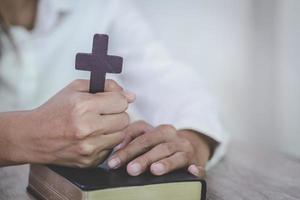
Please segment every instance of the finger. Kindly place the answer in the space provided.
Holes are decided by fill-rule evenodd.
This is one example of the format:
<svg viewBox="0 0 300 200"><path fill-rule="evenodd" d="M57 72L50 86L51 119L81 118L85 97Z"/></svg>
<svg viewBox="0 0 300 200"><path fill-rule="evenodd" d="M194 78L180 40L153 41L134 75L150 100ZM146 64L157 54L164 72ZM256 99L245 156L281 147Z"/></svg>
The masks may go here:
<svg viewBox="0 0 300 200"><path fill-rule="evenodd" d="M204 177L205 175L205 169L204 167L193 164L188 167L188 172L195 176L200 177Z"/></svg>
<svg viewBox="0 0 300 200"><path fill-rule="evenodd" d="M117 82L113 80L107 79L105 82L105 87L104 92L118 92L122 94L127 98L128 102L132 103L135 99L135 94L131 92L127 91L123 91L123 89ZM69 86L74 90L80 92L88 92L89 90L90 81L85 79L77 79L70 83Z"/></svg>
<svg viewBox="0 0 300 200"><path fill-rule="evenodd" d="M188 165L188 160L186 154L183 152L178 152L173 155L167 158L165 158L155 163L153 163L150 167L150 171L155 175L162 175L170 172L177 169L185 167Z"/></svg>
<svg viewBox="0 0 300 200"><path fill-rule="evenodd" d="M148 167L153 163L162 159L170 156L176 152L177 148L177 144L175 143L163 143L156 146L149 151L130 162L127 166L127 171L130 175L135 176L136 176L140 174L147 170Z"/></svg>
<svg viewBox="0 0 300 200"><path fill-rule="evenodd" d="M122 87L115 81L110 79L107 79L105 82L105 90L103 91L108 92L121 92L127 99L129 103L132 103L134 101L136 97L134 93L128 91L124 91Z"/></svg>
<svg viewBox="0 0 300 200"><path fill-rule="evenodd" d="M91 156L99 153L100 152L104 150L110 150L124 139L125 135L122 131L106 135L96 135L90 136L79 142L79 143L77 146L77 151L79 155L86 156Z"/></svg>
<svg viewBox="0 0 300 200"><path fill-rule="evenodd" d="M118 132L106 135L103 136L103 141L105 141L104 149L112 150L110 149L112 149L123 140L125 136L124 132L120 131Z"/></svg>
<svg viewBox="0 0 300 200"><path fill-rule="evenodd" d="M125 138L119 145L114 148L114 151L116 151L124 147L128 144L134 139L139 136L153 129L153 126L152 126L144 121L140 120L132 123L124 130L125 134Z"/></svg>
<svg viewBox="0 0 300 200"><path fill-rule="evenodd" d="M123 113L107 115L97 116L96 122L94 123L95 129L97 132L94 134L101 133L108 134L116 132L122 130L128 126L129 122L130 121L129 116L127 113L123 112ZM125 136L125 133L124 134Z"/></svg>
<svg viewBox="0 0 300 200"><path fill-rule="evenodd" d="M111 79L106 79L105 82L105 87L104 91L107 92L118 92L123 91L123 88L115 81Z"/></svg>
<svg viewBox="0 0 300 200"><path fill-rule="evenodd" d="M129 115L125 112L123 113L107 115L101 115L101 116L90 113L83 116L76 124L76 125L80 131L81 132L77 134L77 139L82 139L89 136L97 135L101 135L113 133L122 130L128 126L129 122Z"/></svg>
<svg viewBox="0 0 300 200"><path fill-rule="evenodd" d="M165 142L166 138L165 140L166 134L161 134L158 130L158 132L154 129L151 133L142 135L138 137L135 139L124 148L114 153L114 154L110 159L108 163L109 167L115 169L121 166L136 157L144 153L149 150L157 144Z"/></svg>
<svg viewBox="0 0 300 200"><path fill-rule="evenodd" d="M98 114L112 114L124 112L128 107L128 105L129 101L126 96L119 92L106 92L102 93L98 93L93 95L91 94L89 99L84 102L84 103L86 107L87 111L92 112Z"/></svg>
<svg viewBox="0 0 300 200"><path fill-rule="evenodd" d="M70 84L74 90L81 92L89 92L90 80L84 79L77 79L73 81ZM105 92L112 92L123 91L123 88L115 81L110 79L106 79L105 82Z"/></svg>

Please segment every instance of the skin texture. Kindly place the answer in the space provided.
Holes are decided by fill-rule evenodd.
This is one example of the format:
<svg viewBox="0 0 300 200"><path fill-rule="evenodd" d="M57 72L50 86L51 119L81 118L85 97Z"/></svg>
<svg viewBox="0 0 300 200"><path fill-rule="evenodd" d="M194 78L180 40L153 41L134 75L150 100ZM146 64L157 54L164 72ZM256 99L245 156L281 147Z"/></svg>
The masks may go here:
<svg viewBox="0 0 300 200"><path fill-rule="evenodd" d="M212 153L211 147L215 146L216 143L203 135L190 130L177 130L171 125L161 125L157 127L153 127L143 121L139 121L131 124L125 131L126 135L124 141L115 148L115 152L108 162L110 168L115 169L125 165L129 174L133 176L136 176L149 169L154 175L162 175L164 174L180 168L186 168L191 173L197 176L204 176L205 172L204 167L209 158Z"/></svg>
<svg viewBox="0 0 300 200"><path fill-rule="evenodd" d="M71 83L40 107L30 111L1 113L0 116L0 164L5 165L27 163L57 164L61 165L79 167L86 167L95 166L105 159L110 150L124 139L125 135L122 130L128 126L129 122L129 117L126 111L129 103L133 102L135 98L134 94L128 92L124 92L120 86L115 82L111 80L106 81L104 93L92 94L88 93L89 87L89 80L76 80Z"/></svg>

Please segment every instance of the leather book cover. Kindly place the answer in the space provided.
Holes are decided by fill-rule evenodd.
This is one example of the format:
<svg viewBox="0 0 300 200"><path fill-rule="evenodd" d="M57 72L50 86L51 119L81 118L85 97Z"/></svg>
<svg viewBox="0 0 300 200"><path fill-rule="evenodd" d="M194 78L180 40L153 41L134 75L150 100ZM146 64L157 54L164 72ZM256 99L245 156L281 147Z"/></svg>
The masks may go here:
<svg viewBox="0 0 300 200"><path fill-rule="evenodd" d="M115 170L111 170L103 167L82 169L78 168L73 168L50 165L48 166L36 166L32 166L31 174L29 184L38 181L34 185L36 186L27 188L29 192L40 199L56 199L58 198L48 198L49 195L56 193L56 195L59 188L64 188L70 196L70 199L85 199L84 194L88 192L99 191L107 189L122 188L140 186L144 186L167 183L197 182L201 182L201 197L198 198L202 200L206 198L206 184L205 180L196 177L190 174L185 170L178 170L162 176L158 176L152 175L149 171L135 177L128 175L125 168ZM55 186L50 189L43 189L45 185L50 185ZM63 195L58 199L64 199ZM37 179L36 177L41 177Z"/></svg>
<svg viewBox="0 0 300 200"><path fill-rule="evenodd" d="M124 168L116 170L110 170L102 168L90 168L86 169L72 168L56 166L47 166L52 170L64 177L74 184L82 190L86 191L119 187L133 186L137 186L155 184L164 183L189 181L200 181L203 186L203 191L206 191L204 187L206 185L205 181L194 176L190 174L184 170L180 170L161 176L155 176L148 172L134 177L129 175Z"/></svg>

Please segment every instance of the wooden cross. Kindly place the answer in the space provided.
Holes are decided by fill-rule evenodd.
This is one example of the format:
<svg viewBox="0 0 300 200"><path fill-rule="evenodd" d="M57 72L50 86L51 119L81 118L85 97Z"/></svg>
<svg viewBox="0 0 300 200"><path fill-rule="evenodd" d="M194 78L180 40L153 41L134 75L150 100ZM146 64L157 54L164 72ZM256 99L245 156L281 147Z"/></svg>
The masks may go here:
<svg viewBox="0 0 300 200"><path fill-rule="evenodd" d="M91 71L90 80L90 93L104 92L105 81L106 73L121 73L122 69L122 64L123 60L122 57L117 56L107 55L108 45L108 35L100 34L95 34L93 40L92 53L79 53L76 55L75 68L78 70Z"/></svg>

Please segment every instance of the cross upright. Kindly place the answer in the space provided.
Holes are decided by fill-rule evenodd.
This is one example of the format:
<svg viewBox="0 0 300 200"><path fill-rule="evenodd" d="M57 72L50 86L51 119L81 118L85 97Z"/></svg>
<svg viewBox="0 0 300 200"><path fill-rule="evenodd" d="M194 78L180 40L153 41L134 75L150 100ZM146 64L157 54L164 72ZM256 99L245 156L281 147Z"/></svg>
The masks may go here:
<svg viewBox="0 0 300 200"><path fill-rule="evenodd" d="M108 35L100 34L95 34L93 40L92 53L79 53L76 55L75 68L79 70L89 71L91 72L90 79L90 93L104 92L105 81L106 73L121 73L122 69L122 64L123 60L122 57L117 56L107 55L108 45Z"/></svg>

